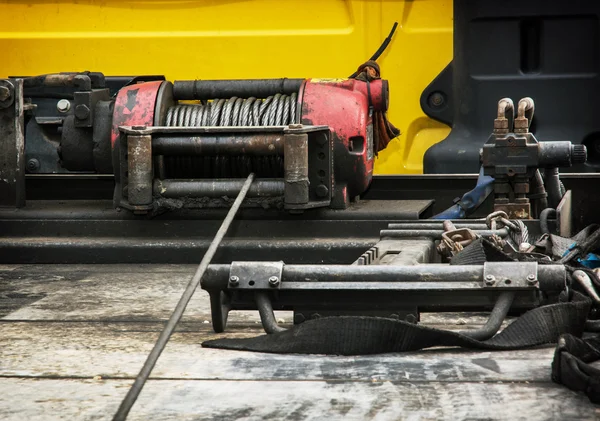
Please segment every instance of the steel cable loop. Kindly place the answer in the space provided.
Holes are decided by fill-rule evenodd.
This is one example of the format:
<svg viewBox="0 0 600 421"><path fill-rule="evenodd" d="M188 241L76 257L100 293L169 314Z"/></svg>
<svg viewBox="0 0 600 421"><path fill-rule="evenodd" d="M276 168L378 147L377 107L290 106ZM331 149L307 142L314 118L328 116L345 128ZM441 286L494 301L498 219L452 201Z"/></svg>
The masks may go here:
<svg viewBox="0 0 600 421"><path fill-rule="evenodd" d="M166 125L172 127L227 126L277 126L293 124L297 122L297 93L289 95L277 94L264 99L252 97L247 99L235 97L211 101L198 104L179 104L169 108L166 117Z"/></svg>

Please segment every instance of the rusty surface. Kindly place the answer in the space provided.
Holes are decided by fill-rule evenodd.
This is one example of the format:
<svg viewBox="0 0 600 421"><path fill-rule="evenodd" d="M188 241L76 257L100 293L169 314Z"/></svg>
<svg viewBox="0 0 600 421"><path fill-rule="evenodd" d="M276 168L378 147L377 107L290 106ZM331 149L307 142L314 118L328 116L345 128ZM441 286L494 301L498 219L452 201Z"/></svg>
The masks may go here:
<svg viewBox="0 0 600 421"><path fill-rule="evenodd" d="M127 140L128 160L128 200L131 205L148 205L152 203L152 185L153 181L152 160L152 140L150 135L144 135L142 136L128 136Z"/></svg>
<svg viewBox="0 0 600 421"><path fill-rule="evenodd" d="M23 84L21 79L18 79L10 81L4 81L6 87L9 83L13 87L12 96L13 98L12 105L0 110L0 206L21 207L25 205L25 146L24 131Z"/></svg>
<svg viewBox="0 0 600 421"><path fill-rule="evenodd" d="M312 79L307 81L303 89L301 116L303 124L314 125L328 125L331 131L335 166L334 175L336 186L333 195L334 206L345 207L350 199L363 193L369 185L372 177L374 160L372 153L373 138L372 131L372 119L369 113L369 99L366 93L366 82L350 79ZM375 86L382 86L381 81L374 81L371 85L371 94L374 95Z"/></svg>
<svg viewBox="0 0 600 421"><path fill-rule="evenodd" d="M520 204L516 203L505 203L507 204L499 203L494 204L494 212L498 211L502 211L507 213L509 219L531 219L531 207L530 203L524 203Z"/></svg>
<svg viewBox="0 0 600 421"><path fill-rule="evenodd" d="M283 133L262 133L240 133L208 134L200 136L186 135L177 136L171 135L156 135L153 140L153 149L155 155L218 155L222 154L231 155L283 155L284 151Z"/></svg>
<svg viewBox="0 0 600 421"><path fill-rule="evenodd" d="M111 143L114 148L119 136L119 126L152 126L154 123L154 112L159 89L163 81L152 81L124 87L118 92L114 106L113 119L113 123L111 139Z"/></svg>
<svg viewBox="0 0 600 421"><path fill-rule="evenodd" d="M285 191L284 196L286 204L301 204L308 203L309 199L309 183L308 136L305 134L286 134L284 138L284 175Z"/></svg>

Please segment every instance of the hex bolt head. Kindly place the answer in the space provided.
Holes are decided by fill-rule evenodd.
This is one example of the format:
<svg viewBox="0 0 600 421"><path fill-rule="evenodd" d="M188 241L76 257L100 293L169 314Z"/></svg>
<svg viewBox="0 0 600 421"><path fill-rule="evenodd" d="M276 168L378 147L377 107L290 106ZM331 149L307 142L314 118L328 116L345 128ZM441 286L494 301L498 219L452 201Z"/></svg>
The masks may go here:
<svg viewBox="0 0 600 421"><path fill-rule="evenodd" d="M27 160L27 162L26 167L27 171L32 172L39 170L40 166L40 164L38 160L34 158Z"/></svg>
<svg viewBox="0 0 600 421"><path fill-rule="evenodd" d="M5 101L10 98L11 94L10 90L8 87L4 86L0 86L0 101Z"/></svg>
<svg viewBox="0 0 600 421"><path fill-rule="evenodd" d="M485 283L490 286L495 284L495 277L492 275L487 275L485 278Z"/></svg>
<svg viewBox="0 0 600 421"><path fill-rule="evenodd" d="M131 127L132 130L146 130L147 127L143 125L136 125Z"/></svg>
<svg viewBox="0 0 600 421"><path fill-rule="evenodd" d="M324 184L319 184L321 185L317 186L316 191L317 196L322 197L328 196L329 190Z"/></svg>
<svg viewBox="0 0 600 421"><path fill-rule="evenodd" d="M271 276L268 281L270 286L273 287L275 287L279 285L279 278L275 276Z"/></svg>
<svg viewBox="0 0 600 421"><path fill-rule="evenodd" d="M287 127L290 129L302 129L303 127L303 125L301 124L291 124Z"/></svg>
<svg viewBox="0 0 600 421"><path fill-rule="evenodd" d="M535 284L537 281L536 276L533 274L531 274L527 276L527 279L528 283L533 284Z"/></svg>
<svg viewBox="0 0 600 421"><path fill-rule="evenodd" d="M74 114L77 119L83 120L88 118L90 114L90 109L84 104L80 104L75 107L75 109Z"/></svg>
<svg viewBox="0 0 600 421"><path fill-rule="evenodd" d="M430 95L429 99L429 103L430 107L434 108L438 108L444 105L445 101L445 99L444 95L440 92L435 92Z"/></svg>
<svg viewBox="0 0 600 421"><path fill-rule="evenodd" d="M229 285L231 286L235 286L239 285L239 277L235 276L231 276L229 279Z"/></svg>
<svg viewBox="0 0 600 421"><path fill-rule="evenodd" d="M65 113L69 111L71 107L71 104L69 100L65 99L62 99L58 101L56 107L58 112Z"/></svg>

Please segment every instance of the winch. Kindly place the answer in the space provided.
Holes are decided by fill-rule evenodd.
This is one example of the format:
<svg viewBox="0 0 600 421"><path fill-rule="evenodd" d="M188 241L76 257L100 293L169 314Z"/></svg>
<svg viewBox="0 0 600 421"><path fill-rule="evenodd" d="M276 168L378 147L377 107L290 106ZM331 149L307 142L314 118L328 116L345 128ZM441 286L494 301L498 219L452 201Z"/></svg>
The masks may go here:
<svg viewBox="0 0 600 421"><path fill-rule="evenodd" d="M371 181L375 156L398 132L386 120L389 94L388 82L380 78L377 63L367 62L352 79L333 79L194 80L169 82L160 77L115 78L92 72L54 74L3 81L8 93L8 100L0 104L5 108L14 107L14 103L35 97L35 105L24 116L26 172L40 174L72 172L85 173L113 173L115 178L114 206L142 213L182 208L226 207L239 191L244 179L252 172L256 177L244 206L278 207L297 212L316 207L344 208L367 189Z"/></svg>

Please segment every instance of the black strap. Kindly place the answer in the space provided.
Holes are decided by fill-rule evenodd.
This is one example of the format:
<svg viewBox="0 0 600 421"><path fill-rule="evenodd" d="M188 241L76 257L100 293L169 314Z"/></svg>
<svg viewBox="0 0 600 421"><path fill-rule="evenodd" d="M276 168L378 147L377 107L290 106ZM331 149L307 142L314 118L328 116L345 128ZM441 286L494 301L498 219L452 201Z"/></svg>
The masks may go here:
<svg viewBox="0 0 600 421"><path fill-rule="evenodd" d="M600 335L584 339L579 338L570 334L564 334L559 339L552 364L552 380L557 383L562 384L572 390L585 393L592 403L600 404L600 369L590 366L589 363L600 360Z"/></svg>
<svg viewBox="0 0 600 421"><path fill-rule="evenodd" d="M583 391L593 403L600 403L600 370L587 364L600 358L600 335L590 339L581 339L592 301L574 290L572 300L544 306L528 311L491 339L480 341L455 332L431 328L393 319L370 317L330 317L307 321L282 332L250 338L225 338L202 342L202 347L274 353L355 355L413 351L436 346L458 346L471 349L492 350L503 350L520 349L559 341L552 365L552 380L576 391Z"/></svg>
<svg viewBox="0 0 600 421"><path fill-rule="evenodd" d="M456 332L441 330L397 320L384 318L351 316L322 318L305 322L282 332L250 338L226 338L207 341L201 345L205 347L276 353L355 355L395 352L413 351L436 346L459 346L472 349L499 350L518 349L556 342L560 335L567 334L581 337L591 304L588 298L574 291L573 301L544 306L528 311L491 339L484 341L479 341Z"/></svg>

